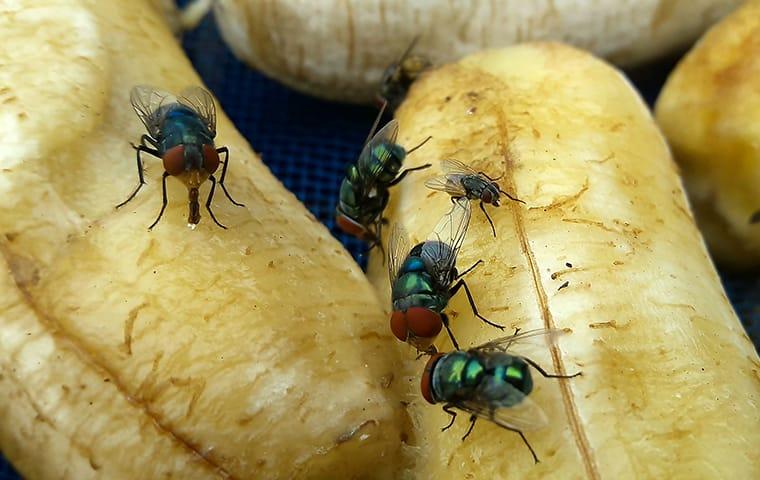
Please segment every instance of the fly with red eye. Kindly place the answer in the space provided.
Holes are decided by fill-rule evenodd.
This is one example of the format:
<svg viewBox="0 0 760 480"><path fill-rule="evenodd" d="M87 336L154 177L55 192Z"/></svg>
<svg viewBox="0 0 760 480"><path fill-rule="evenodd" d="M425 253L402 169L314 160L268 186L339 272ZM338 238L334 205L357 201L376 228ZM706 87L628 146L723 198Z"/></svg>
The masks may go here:
<svg viewBox="0 0 760 480"><path fill-rule="evenodd" d="M463 277L483 261L479 261L460 274L456 268L456 258L465 237L471 214L470 202L465 198L454 202L452 209L437 225L428 240L419 243L409 250L407 246L406 235L398 224L391 235L389 258L389 271L392 290L392 301L391 330L398 339L414 346L419 352L432 353L436 351L433 343L441 330L445 328L455 348L460 348L449 326L449 318L444 312L451 297L463 288L475 316L485 323L500 329L505 328L488 320L479 313L469 288Z"/></svg>
<svg viewBox="0 0 760 480"><path fill-rule="evenodd" d="M525 202L502 190L497 182L498 178L492 178L483 172L478 172L461 162L449 159L442 162L445 174L426 181L425 185L431 189L445 192L451 195L452 203L461 198L466 198L470 200L477 200L491 227L494 237L496 237L496 231L493 221L485 209L484 205L489 204L496 207L500 206L500 194L504 195L511 200L525 204Z"/></svg>
<svg viewBox="0 0 760 480"><path fill-rule="evenodd" d="M225 184L229 155L228 147L215 147L214 140L216 133L216 115L214 100L207 91L199 87L189 87L176 96L148 86L136 86L131 91L130 100L135 111L149 133L143 134L139 145L132 145L136 152L139 184L130 196L115 208L120 208L133 199L145 183L143 167L140 154L144 152L162 159L164 170L162 181L163 204L157 218L149 227L150 231L161 218L167 205L166 179L170 176L176 177L187 186L189 206L188 227L195 228L200 221L199 188L207 179L212 183L205 205L213 221L221 228L227 228L216 219L211 206L217 182L229 200L236 206L244 207L230 196ZM222 163L222 172L218 182L214 174ZM220 154L224 154L224 160L220 160Z"/></svg>

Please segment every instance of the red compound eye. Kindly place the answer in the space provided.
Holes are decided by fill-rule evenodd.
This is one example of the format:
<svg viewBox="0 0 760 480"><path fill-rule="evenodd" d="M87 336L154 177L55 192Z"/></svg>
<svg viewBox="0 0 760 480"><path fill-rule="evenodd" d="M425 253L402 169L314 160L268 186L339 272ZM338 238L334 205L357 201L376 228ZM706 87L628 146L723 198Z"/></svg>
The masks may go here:
<svg viewBox="0 0 760 480"><path fill-rule="evenodd" d="M436 404L432 391L432 371L436 362L445 354L443 353L438 353L431 356L426 365L421 380L421 392L426 401L432 404Z"/></svg>
<svg viewBox="0 0 760 480"><path fill-rule="evenodd" d="M341 230L360 239L366 238L367 232L363 226L352 219L343 214L339 213L336 217L336 223Z"/></svg>
<svg viewBox="0 0 760 480"><path fill-rule="evenodd" d="M171 175L178 175L185 171L184 145L178 145L171 148L165 152L162 158L165 171Z"/></svg>
<svg viewBox="0 0 760 480"><path fill-rule="evenodd" d="M219 165L220 161L219 156L215 148L211 145L203 145L203 162L204 168L209 174L213 174L217 169Z"/></svg>
<svg viewBox="0 0 760 480"><path fill-rule="evenodd" d="M409 331L417 337L434 339L441 331L443 324L440 316L436 311L421 307L410 307L406 313L406 320Z"/></svg>
<svg viewBox="0 0 760 480"><path fill-rule="evenodd" d="M406 314L400 311L393 311L390 322L391 330L396 337L397 338L402 341L406 341L408 337L408 332Z"/></svg>

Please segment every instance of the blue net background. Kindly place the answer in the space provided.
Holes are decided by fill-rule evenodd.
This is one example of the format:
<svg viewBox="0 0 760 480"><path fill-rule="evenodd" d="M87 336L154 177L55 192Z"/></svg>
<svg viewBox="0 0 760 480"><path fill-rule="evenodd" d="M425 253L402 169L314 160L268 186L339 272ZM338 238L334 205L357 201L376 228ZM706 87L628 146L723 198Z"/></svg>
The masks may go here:
<svg viewBox="0 0 760 480"><path fill-rule="evenodd" d="M212 18L207 17L197 29L185 35L183 45L190 59L208 87L218 98L223 108L274 174L323 222L354 256L361 265L365 263L363 244L336 230L333 217L337 194L346 164L354 160L358 154L376 114L376 109L327 102L297 93L253 71L234 58L221 39ZM756 346L760 345L760 278L756 275L739 275L723 273L722 278L728 294ZM678 60L674 57L638 70L627 72L650 105L654 102L665 78ZM18 476L0 456L0 480L18 480Z"/></svg>

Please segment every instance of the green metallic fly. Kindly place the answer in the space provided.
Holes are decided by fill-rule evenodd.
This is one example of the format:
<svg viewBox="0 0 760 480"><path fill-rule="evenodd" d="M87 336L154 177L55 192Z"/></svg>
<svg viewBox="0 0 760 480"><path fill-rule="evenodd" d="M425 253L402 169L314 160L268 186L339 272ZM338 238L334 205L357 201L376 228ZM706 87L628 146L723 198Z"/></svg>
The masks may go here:
<svg viewBox="0 0 760 480"><path fill-rule="evenodd" d="M455 408L470 414L470 425L462 440L471 433L478 418L486 419L508 430L518 433L530 451L536 464L539 459L523 432L542 428L548 424L547 417L541 408L529 398L533 385L530 366L544 377L566 379L578 376L581 372L570 375L550 374L530 358L507 352L511 348L516 347L527 340L542 336L552 342L565 331L556 329L538 329L521 332L517 329L513 335L497 339L465 351L460 350L432 355L426 365L421 380L422 395L431 404L443 403L443 410L451 416L451 421L441 431L447 430L452 426L457 416Z"/></svg>
<svg viewBox="0 0 760 480"><path fill-rule="evenodd" d="M452 297L463 287L473 312L480 320L503 331L504 327L488 320L479 313L469 288L463 277L483 261L479 260L460 274L456 267L456 259L465 238L471 215L470 201L460 198L437 225L429 238L409 250L406 232L397 224L392 232L389 255L389 273L392 290L392 305L393 311L390 322L392 332L398 339L409 343L422 352L435 353L433 342L444 326L456 349L458 344L450 329L448 316L443 312Z"/></svg>
<svg viewBox="0 0 760 480"><path fill-rule="evenodd" d="M137 85L130 91L130 99L132 106L149 133L142 135L139 145L132 145L135 150L139 182L136 188L125 201L115 207L119 209L131 201L145 184L141 153L146 153L162 159L164 171L162 178L162 206L156 220L148 227L149 231L159 222L168 204L166 183L167 177L174 176L183 182L188 190L189 207L188 226L194 229L200 221L199 188L208 179L212 184L205 204L208 212L214 222L223 229L227 228L216 219L211 207L217 181L214 174L222 164L222 170L218 183L231 203L240 207L244 205L235 201L228 192L225 183L229 160L229 151L227 147L216 148L214 141L216 134L216 114L214 101L210 93L200 87L189 87L176 96L147 85ZM220 154L224 154L225 160L220 160Z"/></svg>
<svg viewBox="0 0 760 480"><path fill-rule="evenodd" d="M378 245L382 250L381 239L381 230L385 220L382 215L390 196L389 189L405 178L407 174L413 171L429 168L431 164L401 170L405 157L424 145L431 137L427 138L417 146L408 151L402 146L396 143L398 132L398 123L394 118L374 135L375 129L385 109L381 109L377 117L362 151L356 163L349 166L340 187L338 205L336 209L336 224L345 232L370 243L370 249Z"/></svg>

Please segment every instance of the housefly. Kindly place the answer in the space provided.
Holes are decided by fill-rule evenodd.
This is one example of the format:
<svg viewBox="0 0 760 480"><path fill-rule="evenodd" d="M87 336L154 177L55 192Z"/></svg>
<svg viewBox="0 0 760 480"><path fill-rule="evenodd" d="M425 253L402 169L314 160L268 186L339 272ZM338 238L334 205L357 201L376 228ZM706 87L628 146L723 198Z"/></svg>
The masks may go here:
<svg viewBox="0 0 760 480"><path fill-rule="evenodd" d="M425 185L430 189L446 192L455 200L462 198L479 201L480 207L487 219L492 229L494 237L496 237L496 231L492 220L485 209L484 204L490 204L497 207L500 205L500 193L511 200L525 204L525 202L502 190L495 179L482 172L478 172L467 165L456 160L449 159L442 162L444 175L426 181Z"/></svg>

